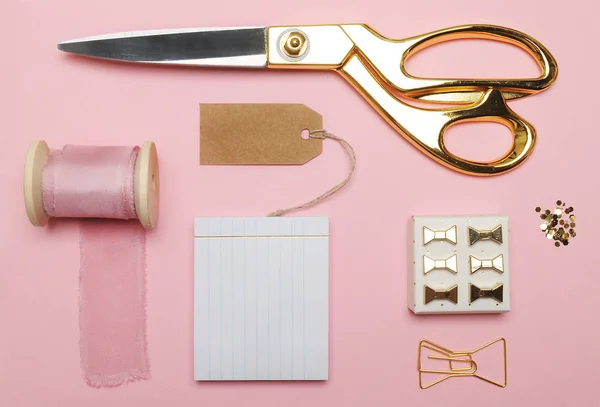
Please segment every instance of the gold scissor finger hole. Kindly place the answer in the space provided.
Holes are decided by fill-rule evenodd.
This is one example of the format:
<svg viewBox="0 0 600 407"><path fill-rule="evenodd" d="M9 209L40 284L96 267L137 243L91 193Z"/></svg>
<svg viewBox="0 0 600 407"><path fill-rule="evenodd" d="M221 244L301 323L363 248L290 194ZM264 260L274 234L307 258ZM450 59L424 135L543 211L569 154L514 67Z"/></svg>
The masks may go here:
<svg viewBox="0 0 600 407"><path fill-rule="evenodd" d="M543 74L540 66L528 53L518 46L502 42L483 39L462 39L458 40L438 43L416 52L405 60L404 66L407 73L418 78L439 78L476 79L501 78L505 79L536 78Z"/></svg>
<svg viewBox="0 0 600 407"><path fill-rule="evenodd" d="M493 162L506 156L513 149L514 137L512 132L506 125L495 122L458 122L448 128L443 137L444 146L450 154L472 162L483 163Z"/></svg>

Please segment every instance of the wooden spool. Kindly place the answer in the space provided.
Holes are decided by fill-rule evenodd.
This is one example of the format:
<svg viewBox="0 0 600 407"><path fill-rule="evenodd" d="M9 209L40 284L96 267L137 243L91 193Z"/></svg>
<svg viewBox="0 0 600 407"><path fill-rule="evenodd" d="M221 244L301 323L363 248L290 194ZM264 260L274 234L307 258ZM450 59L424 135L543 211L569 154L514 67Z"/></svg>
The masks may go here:
<svg viewBox="0 0 600 407"><path fill-rule="evenodd" d="M135 165L134 188L136 214L143 227L147 229L153 228L157 225L159 205L159 174L157 150L154 142L145 142L139 150ZM45 141L41 140L31 144L26 156L24 178L24 196L27 215L32 225L37 226L44 226L48 223L49 217L44 211L42 190L42 174L50 153L50 149Z"/></svg>

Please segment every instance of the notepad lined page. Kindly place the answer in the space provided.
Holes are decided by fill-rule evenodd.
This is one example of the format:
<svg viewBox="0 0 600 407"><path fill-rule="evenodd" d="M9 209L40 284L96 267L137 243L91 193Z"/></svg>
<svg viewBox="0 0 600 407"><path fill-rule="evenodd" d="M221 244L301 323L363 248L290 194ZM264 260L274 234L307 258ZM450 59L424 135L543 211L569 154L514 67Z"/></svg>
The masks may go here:
<svg viewBox="0 0 600 407"><path fill-rule="evenodd" d="M257 217L253 218L195 218L194 258L195 268L194 294L194 380L328 380L328 351L329 227L327 218L302 218Z"/></svg>

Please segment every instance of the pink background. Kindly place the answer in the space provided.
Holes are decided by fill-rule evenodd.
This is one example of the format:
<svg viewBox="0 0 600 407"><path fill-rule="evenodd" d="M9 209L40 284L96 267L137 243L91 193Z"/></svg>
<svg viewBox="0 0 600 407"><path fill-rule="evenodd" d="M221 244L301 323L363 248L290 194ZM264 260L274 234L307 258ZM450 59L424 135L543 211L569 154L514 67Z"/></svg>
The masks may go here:
<svg viewBox="0 0 600 407"><path fill-rule="evenodd" d="M240 1L157 0L10 0L2 4L2 120L0 166L2 230L0 234L0 406L245 406L425 406L443 402L445 406L486 405L594 405L597 399L599 275L595 260L599 220L596 154L600 145L594 104L598 93L596 56L598 32L594 2L484 1L451 1L441 2L305 0L296 4L266 0ZM425 157L394 132L342 78L331 72L224 71L142 67L71 58L55 49L59 41L95 34L142 29L217 26L334 23L366 22L388 37L404 37L458 24L491 23L521 29L542 41L558 59L560 71L556 85L540 95L511 103L512 108L536 125L540 139L531 159L514 173L487 179L459 175ZM200 102L259 102L304 103L323 114L325 127L353 144L358 158L357 172L349 185L332 199L293 216L329 215L331 227L330 380L323 383L194 383L192 367L193 217L200 216L257 216L310 199L345 177L347 160L338 144L325 141L323 155L306 165L295 167L199 167L199 106ZM22 175L25 153L31 141L41 138L57 149L65 144L132 145L151 139L157 143L161 168L161 206L159 226L148 235L148 334L152 379L116 389L99 390L86 387L80 376L78 342L78 239L77 222L57 221L52 228L33 228L26 218L22 194ZM406 308L406 224L412 214L501 213L511 218L512 312L503 315L415 317ZM456 349L471 349L499 336L507 337L509 380L504 390L471 378L451 379L426 391L418 388L416 366L417 344L424 337ZM423 52L408 67L417 75L525 76L537 73L534 65L522 52L494 44L477 43ZM567 247L555 248L540 232L535 206L549 207L559 198L576 207L578 237ZM490 125L482 135L465 126L452 134L450 146L467 157L490 158L510 144L502 127Z"/></svg>

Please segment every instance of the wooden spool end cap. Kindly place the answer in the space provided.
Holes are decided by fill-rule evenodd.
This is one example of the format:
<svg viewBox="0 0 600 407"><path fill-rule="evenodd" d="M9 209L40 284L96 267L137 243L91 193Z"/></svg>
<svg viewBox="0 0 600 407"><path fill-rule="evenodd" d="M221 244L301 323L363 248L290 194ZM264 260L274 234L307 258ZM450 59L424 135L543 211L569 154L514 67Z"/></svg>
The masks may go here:
<svg viewBox="0 0 600 407"><path fill-rule="evenodd" d="M42 188L42 176L44 168L50 155L50 149L45 141L39 140L31 144L27 153L25 162L24 181L24 195L26 211L28 217L32 225L37 226L45 226L48 222L48 217L44 210Z"/></svg>
<svg viewBox="0 0 600 407"><path fill-rule="evenodd" d="M159 200L159 171L157 150L154 142L147 142L143 144L138 153L135 168L134 187L136 212L139 219L144 228L149 229L154 228L158 222Z"/></svg>

